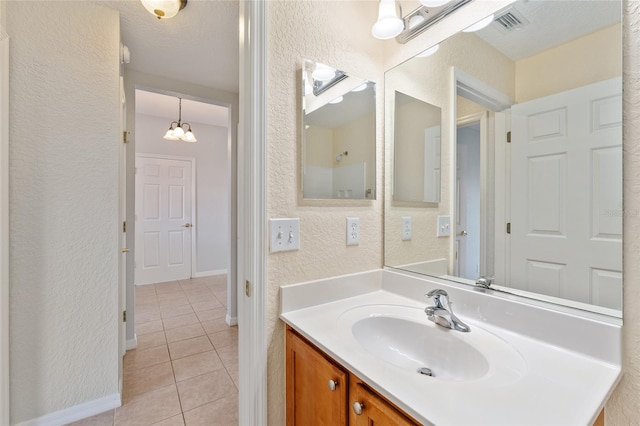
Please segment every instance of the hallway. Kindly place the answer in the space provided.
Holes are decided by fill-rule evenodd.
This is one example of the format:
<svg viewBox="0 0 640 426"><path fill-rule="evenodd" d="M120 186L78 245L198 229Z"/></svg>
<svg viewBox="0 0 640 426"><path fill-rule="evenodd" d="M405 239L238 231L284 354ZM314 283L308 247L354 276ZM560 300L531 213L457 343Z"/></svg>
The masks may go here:
<svg viewBox="0 0 640 426"><path fill-rule="evenodd" d="M237 425L238 395L238 327L230 327L225 323L226 307L226 274L136 287L136 319L137 349L128 351L124 358L123 407L71 424L75 426L120 426L125 425L192 426Z"/></svg>

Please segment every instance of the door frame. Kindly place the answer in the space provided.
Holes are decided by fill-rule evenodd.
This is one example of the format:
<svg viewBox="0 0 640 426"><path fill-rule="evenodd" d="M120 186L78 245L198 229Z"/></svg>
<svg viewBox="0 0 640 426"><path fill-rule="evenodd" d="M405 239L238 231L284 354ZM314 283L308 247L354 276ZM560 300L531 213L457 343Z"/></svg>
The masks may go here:
<svg viewBox="0 0 640 426"><path fill-rule="evenodd" d="M9 384L10 380L9 357L9 277L9 160L9 49L9 37L0 25L0 169L0 235L4 236L0 241L0 424L9 424L10 418L10 393Z"/></svg>
<svg viewBox="0 0 640 426"><path fill-rule="evenodd" d="M186 157L178 156L136 152L135 157L136 161L138 157L147 158L186 161L191 163L191 177L192 181L191 188L191 207L192 211L191 220L192 224L191 247L191 269L190 278L192 277L196 268L196 260L197 248L196 244L197 236L197 232L193 232L193 228L197 225L196 198L196 189L197 185L196 178L196 157ZM136 201L139 194L135 190L135 184L134 186L134 198ZM135 247L139 247L136 235L134 232ZM137 218L137 212L134 203L134 214ZM137 285L135 281L135 270L134 273L134 286ZM134 262L136 257L134 253Z"/></svg>
<svg viewBox="0 0 640 426"><path fill-rule="evenodd" d="M509 108L515 101L487 84L456 67L451 67L451 81L449 121L449 131L451 135L450 154L451 159L449 174L450 182L456 182L457 176L456 170L457 160L456 152L457 142L456 134L458 125L457 108L457 96L459 95L480 105L493 112L503 111ZM485 195L487 188L487 150L489 146L488 139L494 138L496 144L500 143L503 136L490 131L494 114L487 114L486 120L487 124L487 132L480 131L485 134L485 141L484 148L481 144L481 236L484 228L486 234L486 213L488 208ZM486 238L481 238L481 251L480 266L481 276L486 270L486 263L485 250ZM452 241L449 246L449 271L453 271L455 260L455 238L451 238ZM456 194L456 185L450 185L450 201L449 212L455 212ZM457 235L456 221L451 220L451 235ZM506 143L506 134L504 139Z"/></svg>
<svg viewBox="0 0 640 426"><path fill-rule="evenodd" d="M267 153L267 1L242 0L240 4L240 88L239 92L240 116L238 131L238 259L237 277L239 342L239 424L267 425L267 338L266 321L268 285L267 276Z"/></svg>

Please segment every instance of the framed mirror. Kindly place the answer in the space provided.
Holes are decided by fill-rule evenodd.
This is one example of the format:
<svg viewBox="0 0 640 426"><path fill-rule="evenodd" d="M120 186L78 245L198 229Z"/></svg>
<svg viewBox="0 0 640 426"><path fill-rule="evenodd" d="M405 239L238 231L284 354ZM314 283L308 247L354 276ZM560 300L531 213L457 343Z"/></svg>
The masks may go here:
<svg viewBox="0 0 640 426"><path fill-rule="evenodd" d="M492 288L534 298L620 317L622 306L622 74L621 2L617 1L540 1L516 1L490 18L488 26L474 32L460 32L436 46L424 46L432 54L414 58L385 73L385 97L391 100L398 91L442 108L441 147L441 200L438 205L415 207L395 205L392 198L385 199L385 265L441 277L472 285L482 276L493 280ZM414 223L412 239L402 239L402 222L408 218ZM400 162L386 166L388 194ZM385 105L386 126L392 126L398 105ZM386 132L387 153L393 150L393 133Z"/></svg>
<svg viewBox="0 0 640 426"><path fill-rule="evenodd" d="M376 142L375 99L375 83L354 76L320 63L305 60L302 72L302 125L301 129L302 171L301 187L303 199L375 200L375 146Z"/></svg>
<svg viewBox="0 0 640 426"><path fill-rule="evenodd" d="M441 111L439 107L420 100L412 96L396 91L394 99L395 107L393 149L393 199L396 204L400 202L413 203L436 203L440 202L441 132Z"/></svg>

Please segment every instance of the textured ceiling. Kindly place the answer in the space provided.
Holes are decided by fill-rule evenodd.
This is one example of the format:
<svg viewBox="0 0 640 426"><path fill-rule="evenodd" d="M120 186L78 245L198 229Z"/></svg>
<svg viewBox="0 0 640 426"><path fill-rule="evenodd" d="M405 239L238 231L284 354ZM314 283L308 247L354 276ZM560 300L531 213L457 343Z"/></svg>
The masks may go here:
<svg viewBox="0 0 640 426"><path fill-rule="evenodd" d="M167 129L171 121L178 121L179 101L177 97L140 90L136 90L136 113L165 118L167 121ZM186 99L182 99L182 122L197 123L224 127L228 127L228 108L216 105Z"/></svg>
<svg viewBox="0 0 640 426"><path fill-rule="evenodd" d="M488 27L476 33L480 37L513 60L519 60L541 52L550 48L577 38L620 21L621 17L621 2L616 0L591 0L587 1L567 0L523 0L515 3L511 6L523 15L531 23L516 31L506 32L495 22Z"/></svg>
<svg viewBox="0 0 640 426"><path fill-rule="evenodd" d="M146 11L139 0L114 1L108 0L94 0L100 4L120 11L122 40L129 48L131 53L131 62L127 65L129 69L187 82L237 93L239 84L239 56L238 49L239 1L215 0L189 0L185 8L173 19L159 20Z"/></svg>

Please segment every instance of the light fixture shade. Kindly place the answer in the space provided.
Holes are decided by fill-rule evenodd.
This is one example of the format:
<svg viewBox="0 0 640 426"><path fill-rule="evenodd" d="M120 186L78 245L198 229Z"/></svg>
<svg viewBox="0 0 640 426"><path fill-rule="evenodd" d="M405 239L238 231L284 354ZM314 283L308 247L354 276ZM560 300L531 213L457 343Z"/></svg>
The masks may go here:
<svg viewBox="0 0 640 426"><path fill-rule="evenodd" d="M364 90L367 89L369 83L365 82L351 90L353 92L359 92Z"/></svg>
<svg viewBox="0 0 640 426"><path fill-rule="evenodd" d="M396 10L396 5L395 0L380 0L379 7L378 19L372 28L372 35L378 39L390 39L399 35L404 30L404 24L402 19L398 17Z"/></svg>
<svg viewBox="0 0 640 426"><path fill-rule="evenodd" d="M197 140L191 130L187 131L182 139L183 141L188 142L197 142Z"/></svg>
<svg viewBox="0 0 640 426"><path fill-rule="evenodd" d="M480 30L486 27L492 23L494 19L494 14L491 14L485 18L475 23L463 30L461 31L466 32L475 32Z"/></svg>
<svg viewBox="0 0 640 426"><path fill-rule="evenodd" d="M420 0L420 3L424 6L428 8L435 8L443 6L452 1L450 0Z"/></svg>
<svg viewBox="0 0 640 426"><path fill-rule="evenodd" d="M340 96L336 98L330 101L329 100L329 104L337 104L343 101L344 97L342 96Z"/></svg>
<svg viewBox="0 0 640 426"><path fill-rule="evenodd" d="M173 129L169 129L165 134L163 137L166 140L172 140L174 141L179 139L179 138L175 136Z"/></svg>
<svg viewBox="0 0 640 426"><path fill-rule="evenodd" d="M173 130L174 135L178 138L182 139L185 133L182 127L178 126Z"/></svg>
<svg viewBox="0 0 640 426"><path fill-rule="evenodd" d="M159 19L167 19L176 16L181 9L184 8L187 2L186 0L141 0L141 2L145 8L147 10Z"/></svg>

